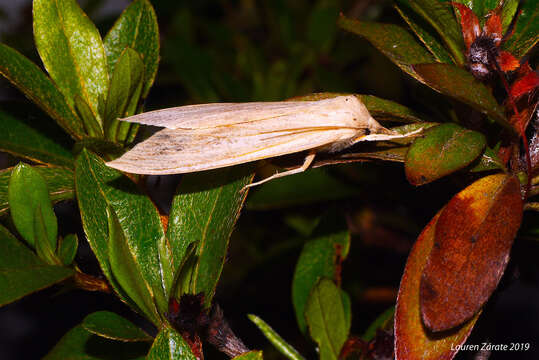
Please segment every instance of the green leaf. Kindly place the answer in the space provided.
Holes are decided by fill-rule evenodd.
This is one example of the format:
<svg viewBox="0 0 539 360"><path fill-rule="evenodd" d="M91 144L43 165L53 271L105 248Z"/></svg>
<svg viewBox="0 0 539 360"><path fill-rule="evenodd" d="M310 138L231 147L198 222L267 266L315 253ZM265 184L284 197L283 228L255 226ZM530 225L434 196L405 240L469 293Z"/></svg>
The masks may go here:
<svg viewBox="0 0 539 360"><path fill-rule="evenodd" d="M253 350L235 357L234 356L233 360L263 360L263 356L262 351Z"/></svg>
<svg viewBox="0 0 539 360"><path fill-rule="evenodd" d="M377 330L392 326L395 311L395 307L392 306L377 317L369 326L366 330L361 337L363 341L370 341L375 338Z"/></svg>
<svg viewBox="0 0 539 360"><path fill-rule="evenodd" d="M249 314L248 317L260 330L264 335L274 346L282 355L291 360L298 360L305 359L289 344L273 329L263 320L257 316L253 314Z"/></svg>
<svg viewBox="0 0 539 360"><path fill-rule="evenodd" d="M159 59L159 31L156 16L153 8L148 0L135 0L124 11L104 39L104 44L111 75L114 72L117 62L125 48L128 47L140 54L144 62L144 84L142 94L142 98L146 98L155 78L157 71Z"/></svg>
<svg viewBox="0 0 539 360"><path fill-rule="evenodd" d="M3 44L0 44L0 73L5 77L52 118L68 133L75 139L81 138L84 134L84 130L81 122L75 114L73 109L67 104L65 98L52 81L32 62L15 50Z"/></svg>
<svg viewBox="0 0 539 360"><path fill-rule="evenodd" d="M328 52L330 49L335 37L337 30L335 26L339 13L337 7L333 4L321 1L315 4L309 16L306 36L311 46L319 52Z"/></svg>
<svg viewBox="0 0 539 360"><path fill-rule="evenodd" d="M58 231L56 217L52 208L47 184L41 175L29 165L20 162L13 170L11 176L8 187L8 198L12 219L17 230L27 243L34 247L35 245L34 217L36 213L36 208L40 207L42 212L43 220L48 238L52 244L56 244L56 240Z"/></svg>
<svg viewBox="0 0 539 360"><path fill-rule="evenodd" d="M323 169L311 169L302 173L273 180L256 187L250 195L248 199L246 207L250 210L264 210L302 205L325 201L352 197L360 194L360 189L356 188L338 180Z"/></svg>
<svg viewBox="0 0 539 360"><path fill-rule="evenodd" d="M34 166L33 168L45 179L49 192L50 199L54 203L64 200L71 199L74 197L74 175L73 171L65 168L54 167ZM10 168L0 171L0 216L6 213L9 208L8 199L8 185L11 174L14 168Z"/></svg>
<svg viewBox="0 0 539 360"><path fill-rule="evenodd" d="M352 303L349 295L345 291L341 289L341 300L342 302L345 319L345 324L346 328L350 329L352 321Z"/></svg>
<svg viewBox="0 0 539 360"><path fill-rule="evenodd" d="M515 30L513 34L504 45L504 49L510 52L515 56L520 59L531 51L539 39L539 0L528 0L522 3L522 12L519 17L515 26Z"/></svg>
<svg viewBox="0 0 539 360"><path fill-rule="evenodd" d="M74 99L74 106L77 113L79 117L83 123L87 134L92 137L103 137L103 129L101 123L96 118L96 116L86 101L79 94L75 94Z"/></svg>
<svg viewBox="0 0 539 360"><path fill-rule="evenodd" d="M77 325L64 335L54 347L42 360L140 360L144 360L149 347L147 343L141 342L129 342L129 343L110 340L95 335L88 331L81 325Z"/></svg>
<svg viewBox="0 0 539 360"><path fill-rule="evenodd" d="M408 0L410 1L402 1L410 6L415 12L421 16L436 30L456 61L458 65L463 65L466 61L463 51L465 51L462 33L460 27L455 17L450 3L437 0Z"/></svg>
<svg viewBox="0 0 539 360"><path fill-rule="evenodd" d="M129 248L128 242L116 215L113 210L107 207L108 229L109 236L108 243L108 249L111 271L114 278L127 295L134 301L146 316L156 325L160 324L159 314L154 302L150 287L141 274L143 266L133 254L133 250Z"/></svg>
<svg viewBox="0 0 539 360"><path fill-rule="evenodd" d="M67 266L71 265L75 258L78 248L78 238L76 234L69 234L61 239L58 244L57 255L58 259L60 260L63 265Z"/></svg>
<svg viewBox="0 0 539 360"><path fill-rule="evenodd" d="M177 331L165 326L158 334L147 356L147 360L196 360L196 358L193 354L188 344Z"/></svg>
<svg viewBox="0 0 539 360"><path fill-rule="evenodd" d="M495 9L499 2L499 0L457 0L454 2L464 4L474 12L480 21L485 22L485 17L489 11ZM505 3L518 3L518 0L514 1L515 0L506 0ZM458 17L460 18L460 13Z"/></svg>
<svg viewBox="0 0 539 360"><path fill-rule="evenodd" d="M512 130L512 126L507 121L505 116L503 107L498 105L489 88L475 78L467 71L458 67L446 64L420 64L412 66L416 73L422 78L424 83L435 90L441 93L452 97L471 106L477 110L491 117L503 126Z"/></svg>
<svg viewBox="0 0 539 360"><path fill-rule="evenodd" d="M140 192L136 185L119 172L106 166L101 158L83 149L76 161L76 174L75 179L78 201L84 230L90 245L97 258L104 273L108 279L114 281L111 275L109 260L107 207L111 207L117 215L123 235L127 240L127 246L132 258L136 260L143 278L150 288L160 313L164 313L168 308L168 298L174 275L162 271L170 267L161 265L159 244L161 244L164 233L157 210L149 198Z"/></svg>
<svg viewBox="0 0 539 360"><path fill-rule="evenodd" d="M56 238L53 239L49 239L45 222L43 214L40 205L38 204L35 209L33 220L36 252L40 258L50 265L61 265L61 261L57 258L55 253L56 245Z"/></svg>
<svg viewBox="0 0 539 360"><path fill-rule="evenodd" d="M105 108L105 130L107 137L112 140L116 140L118 131L120 124L118 118L134 115L134 108L132 113L126 111L129 103L137 104L139 100L140 90L144 73L144 65L138 53L130 48L126 48L120 57L115 67L108 93ZM137 94L137 88L139 92L138 96L133 96ZM131 123L125 123L129 126Z"/></svg>
<svg viewBox="0 0 539 360"><path fill-rule="evenodd" d="M19 241L6 229L0 225L0 305L4 305L12 302L20 298L64 280L74 274L74 270L64 267L47 265L30 250Z"/></svg>
<svg viewBox="0 0 539 360"><path fill-rule="evenodd" d="M327 216L323 218L312 239L305 243L297 263L292 283L292 298L298 326L303 333L307 332L304 314L307 302L312 289L319 279L324 277L334 279L341 274L337 274L337 261L341 261L347 257L350 245L350 235L346 228L345 224L331 216Z"/></svg>
<svg viewBox="0 0 539 360"><path fill-rule="evenodd" d="M35 162L46 164L51 164L68 167L73 167L74 158L69 149L63 143L63 134L54 133L59 128L48 126L52 124L41 124L41 119L32 118L32 115L22 118L8 112L0 111L0 150Z"/></svg>
<svg viewBox="0 0 539 360"><path fill-rule="evenodd" d="M434 57L436 58L437 62L448 63L455 63L451 55L433 34L434 29L425 23L424 19L420 19L416 13L409 7L409 1L398 0L399 5L395 4L396 9L412 30Z"/></svg>
<svg viewBox="0 0 539 360"><path fill-rule="evenodd" d="M494 170L499 169L505 169L505 167L501 161L498 157L497 153L499 146L494 149L487 146L477 165L470 169L471 172L477 172Z"/></svg>
<svg viewBox="0 0 539 360"><path fill-rule="evenodd" d="M151 341L153 338L130 321L115 313L107 311L98 311L86 316L81 325L89 332L98 336L114 340L129 342Z"/></svg>
<svg viewBox="0 0 539 360"><path fill-rule="evenodd" d="M342 28L363 37L405 72L420 81L423 81L415 73L411 65L421 63L430 63L435 61L434 57L419 43L415 39L410 33L398 25L356 21L342 16L338 19L338 25Z"/></svg>
<svg viewBox="0 0 539 360"><path fill-rule="evenodd" d="M480 156L485 148L486 144L486 140L483 134L463 128L457 124L451 123L447 123L429 129L425 132L423 137L417 138L410 147L405 159L405 170L406 176L409 182L414 185L422 185L440 178L463 168L468 165Z"/></svg>
<svg viewBox="0 0 539 360"><path fill-rule="evenodd" d="M81 96L90 107L95 118L99 118L101 111L99 104L100 99L104 98L108 88L108 72L105 52L100 34L95 26L78 5L77 0L34 0L33 7L34 37L37 49L46 69L70 105L74 107L75 95Z"/></svg>
<svg viewBox="0 0 539 360"><path fill-rule="evenodd" d="M348 337L349 328L346 327L346 322L339 288L330 280L326 279L321 279L312 290L305 308L305 315L311 337L318 344L319 348L320 360L338 360L341 349Z"/></svg>
<svg viewBox="0 0 539 360"><path fill-rule="evenodd" d="M217 283L220 277L227 251L229 239L246 197L247 191L240 191L253 180L253 167L251 163L240 167L233 167L194 174L187 174L182 178L172 204L167 234L172 250L175 272L184 258L189 245L195 242L196 248L194 255L196 261L190 262L190 269L185 269L187 277L180 279L181 284L178 288L177 297L181 297L184 293L197 294L203 291L205 306L210 306Z"/></svg>

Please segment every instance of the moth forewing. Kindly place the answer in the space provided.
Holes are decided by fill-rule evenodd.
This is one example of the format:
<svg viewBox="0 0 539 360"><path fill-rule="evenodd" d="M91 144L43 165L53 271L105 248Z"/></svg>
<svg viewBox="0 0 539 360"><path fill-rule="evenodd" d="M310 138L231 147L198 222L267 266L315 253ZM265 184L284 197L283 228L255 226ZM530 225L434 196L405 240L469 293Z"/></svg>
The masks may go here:
<svg viewBox="0 0 539 360"><path fill-rule="evenodd" d="M213 169L309 150L313 153L319 151L336 151L347 147L359 141L386 140L397 137L403 137L383 127L371 117L365 106L355 96L341 96L317 101L304 101L191 105L139 114L123 120L165 127L139 144L119 158L106 164L114 168L131 173L159 175L185 173Z"/></svg>

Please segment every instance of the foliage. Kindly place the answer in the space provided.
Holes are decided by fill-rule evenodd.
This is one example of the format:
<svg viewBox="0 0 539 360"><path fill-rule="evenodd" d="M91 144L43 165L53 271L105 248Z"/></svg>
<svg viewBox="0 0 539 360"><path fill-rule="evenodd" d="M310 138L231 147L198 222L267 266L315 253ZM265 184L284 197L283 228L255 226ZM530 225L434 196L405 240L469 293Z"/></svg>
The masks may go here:
<svg viewBox="0 0 539 360"><path fill-rule="evenodd" d="M45 358L201 359L208 343L235 359L269 359L276 350L291 360L318 352L319 359L378 358L383 351L399 359L447 359L456 356L455 346L465 342L503 276L514 240L538 236L533 219L523 216L524 209L537 210L538 138L536 131L538 77L533 70L532 50L537 42L539 1L482 1L396 0L394 6L403 21L400 25L358 20L338 13L345 3L321 1L298 8L279 0L266 3L271 41L259 43L216 22L200 21L189 6L175 4L173 26L164 30L169 36L160 40L156 13L149 0L133 0L103 37L75 0L33 0L34 41L44 69L8 45L0 43L0 73L40 109L38 117L1 105L0 149L23 161L0 173L0 215L5 226L0 226L0 305L8 304L49 286L104 292L121 300L142 318L137 323L110 311L93 312L63 336ZM251 164L182 176L165 206L153 195L147 178L118 172L105 165L144 135L137 125L118 120L142 112L155 80L180 83L190 102L217 101L276 100L296 96L295 100L315 100L355 91L356 87L346 74L363 54L353 47L355 37L339 38L344 31L359 35L399 68L423 96L423 106L410 107L374 95L356 94L375 118L402 133L423 128L418 138L360 145L345 153L328 154L316 160L312 167L346 163L270 182L248 194L244 189L256 175L274 171L274 165L298 164L293 155L257 169ZM405 179L413 186L443 184L443 177L459 184L435 200L414 201L432 219L423 229L410 252L398 292L395 306L378 318L358 316L355 304L368 298L369 289L365 284L375 274L360 270L351 235L360 234L364 245L370 240L397 248L399 234L417 235L422 220L393 212L379 220L361 201L388 203L406 197L393 175L367 163L403 163ZM256 315L248 315L276 349L251 343L262 351L249 351L231 328L218 305L219 290L247 297L223 275L237 246L243 252L229 277L242 280L255 273L260 292L272 291L272 297L287 297L280 285L290 289L298 330L289 326L284 337ZM65 200L77 203L82 229L77 234L64 232L53 206ZM98 274L86 272L76 260L80 242L88 243L101 270ZM474 62L475 38L489 37L493 54L483 63ZM252 28L258 19L245 1L237 15L238 22ZM284 280L272 272L293 252L295 265ZM278 216L284 225L276 228L260 222L266 214ZM474 77L474 65L490 72L487 80ZM310 9L299 32L298 10ZM340 208L343 203L364 211L349 211L346 218ZM213 45L209 50L198 45L200 36ZM352 318L367 333L359 339ZM163 75L157 73L161 40ZM45 115L56 123L37 123ZM268 235L284 238L273 245ZM264 56L282 46L273 59ZM307 346L299 340L302 336L313 341ZM241 220L257 218L252 227ZM233 310L246 316L243 306ZM471 28L479 23L480 34Z"/></svg>

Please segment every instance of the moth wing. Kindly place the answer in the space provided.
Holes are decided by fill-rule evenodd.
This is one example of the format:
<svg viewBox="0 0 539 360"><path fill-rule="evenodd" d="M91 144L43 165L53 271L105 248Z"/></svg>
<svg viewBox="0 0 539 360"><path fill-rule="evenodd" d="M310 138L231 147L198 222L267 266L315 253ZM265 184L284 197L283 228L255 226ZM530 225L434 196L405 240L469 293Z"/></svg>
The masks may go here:
<svg viewBox="0 0 539 360"><path fill-rule="evenodd" d="M329 114L333 111L343 112L349 109L348 99L358 102L355 98L340 96L335 98L313 101L254 102L246 103L218 103L191 105L164 109L148 112L121 119L122 121L133 122L148 125L163 127L170 129L204 129L256 122L270 118L288 117L295 114L314 114L325 113Z"/></svg>
<svg viewBox="0 0 539 360"><path fill-rule="evenodd" d="M225 127L215 131L172 129L164 129L159 131L139 144L119 158L106 164L112 167L130 173L159 175L185 173L220 168L320 147L329 144L344 138L352 138L358 130L348 128L322 127L293 130L283 130L253 134L255 133L238 135L238 130L234 127Z"/></svg>

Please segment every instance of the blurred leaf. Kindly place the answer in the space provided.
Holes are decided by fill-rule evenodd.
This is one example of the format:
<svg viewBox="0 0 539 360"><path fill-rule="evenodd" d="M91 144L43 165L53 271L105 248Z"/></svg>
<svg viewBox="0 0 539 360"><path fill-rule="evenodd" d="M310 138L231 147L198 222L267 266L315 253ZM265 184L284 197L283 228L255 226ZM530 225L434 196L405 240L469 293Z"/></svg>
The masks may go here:
<svg viewBox="0 0 539 360"><path fill-rule="evenodd" d="M465 50L463 39L460 27L457 22L450 3L437 0L411 0L404 2L408 5L418 14L424 18L438 33L451 53L458 65L463 65L466 61L463 51Z"/></svg>
<svg viewBox="0 0 539 360"><path fill-rule="evenodd" d="M306 34L307 39L312 47L316 49L319 52L323 52L325 53L329 51L334 40L337 30L335 24L338 18L338 10L335 5L324 1L320 1L315 5L314 5L309 16Z"/></svg>
<svg viewBox="0 0 539 360"><path fill-rule="evenodd" d="M423 230L416 241L410 253L401 281L395 313L395 356L399 359L423 359L427 360L442 359L452 359L457 353L456 348L465 342L479 316L479 313L470 321L461 327L442 333L431 333L423 324L420 312L420 301L419 296L421 276L429 255L434 245L434 240L436 225L440 213L438 213Z"/></svg>
<svg viewBox="0 0 539 360"><path fill-rule="evenodd" d="M8 192L8 198L10 209L12 219L17 230L27 243L34 247L36 236L34 228L34 217L36 213L36 208L40 207L42 213L44 225L46 229L47 237L52 245L53 243L56 248L56 240L58 232L57 220L52 208L47 184L41 175L29 165L20 162L13 170L9 181Z"/></svg>
<svg viewBox="0 0 539 360"><path fill-rule="evenodd" d="M274 346L283 356L291 360L298 360L305 359L289 344L274 330L263 320L257 316L253 314L249 314L248 316L251 321L257 326L264 335Z"/></svg>
<svg viewBox="0 0 539 360"><path fill-rule="evenodd" d="M253 350L238 356L234 357L233 360L263 360L263 356L262 351Z"/></svg>
<svg viewBox="0 0 539 360"><path fill-rule="evenodd" d="M503 3L502 14L501 13L502 21L502 31L505 33L512 21L516 14L520 1L521 0L507 0ZM476 4L483 3L487 4L494 9L497 5L498 1L496 0L483 1L479 0L474 0L474 7Z"/></svg>
<svg viewBox="0 0 539 360"><path fill-rule="evenodd" d="M84 134L82 124L75 114L72 108L68 106L64 97L53 82L33 63L21 54L4 44L0 44L0 73L4 76L29 98L29 99L35 103L57 122L61 127L75 139L81 138Z"/></svg>
<svg viewBox="0 0 539 360"><path fill-rule="evenodd" d="M189 269L181 269L187 271L187 278L180 280L182 284L178 289L177 296L180 297L185 293L193 294L204 293L205 306L210 307L216 286L221 274L227 251L229 239L248 192L240 190L252 181L253 175L253 168L251 163L240 167L233 167L206 172L184 175L180 183L172 204L170 215L167 235L172 249L174 269L178 271L178 267L184 259L189 245L195 242L196 248L194 255L196 259Z"/></svg>
<svg viewBox="0 0 539 360"><path fill-rule="evenodd" d="M0 225L0 306L13 302L20 298L64 280L74 274L73 270L68 268L57 266L48 265L39 258L29 249L19 241L6 229Z"/></svg>
<svg viewBox="0 0 539 360"><path fill-rule="evenodd" d="M352 319L352 303L349 295L345 291L341 289L341 300L342 302L345 319L345 327L350 330Z"/></svg>
<svg viewBox="0 0 539 360"><path fill-rule="evenodd" d="M131 322L123 317L115 313L107 311L98 311L86 316L81 325L89 332L98 336L114 340L129 342L150 341L154 339Z"/></svg>
<svg viewBox="0 0 539 360"><path fill-rule="evenodd" d="M406 177L411 184L416 186L425 184L445 176L463 168L471 163L480 156L486 145L486 140L483 134L470 130L464 128L454 123L446 123L426 130L423 136L416 139L409 149L406 156L405 167Z"/></svg>
<svg viewBox="0 0 539 360"><path fill-rule="evenodd" d="M317 283L320 278L336 279L340 275L337 271L338 263L342 261L347 257L350 245L350 235L346 228L346 224L342 224L331 215L322 219L318 228L315 232L312 239L306 242L300 255L295 270L292 285L292 298L298 326L303 333L307 332L304 314L307 302L313 287Z"/></svg>
<svg viewBox="0 0 539 360"><path fill-rule="evenodd" d="M523 208L519 180L512 175L498 174L485 177L475 182L455 196L443 209L437 221L433 247L422 275L420 293L421 310L422 318L426 326L434 331L442 331L458 326L475 315L494 291L503 273L509 259L509 253L515 236L521 224Z"/></svg>
<svg viewBox="0 0 539 360"><path fill-rule="evenodd" d="M423 82L422 78L417 75L411 65L423 63L431 63L435 61L434 57L419 43L415 39L411 34L402 27L391 24L386 24L370 22L363 22L346 18L347 17L341 16L338 21L338 25L342 28L363 37L386 56L406 73L420 81Z"/></svg>
<svg viewBox="0 0 539 360"><path fill-rule="evenodd" d="M393 325L394 316L395 312L395 307L392 306L388 309L379 315L369 326L366 330L361 337L363 341L370 341L375 338L378 329L384 329L388 324Z"/></svg>
<svg viewBox="0 0 539 360"><path fill-rule="evenodd" d="M85 100L85 99L76 93L73 100L75 109L79 117L82 121L85 129L88 135L92 137L103 137L103 129L101 124L97 119L90 106Z"/></svg>
<svg viewBox="0 0 539 360"><path fill-rule="evenodd" d="M522 3L522 12L519 17L515 26L515 30L513 34L503 46L504 49L512 53L516 57L520 59L531 51L539 39L539 0L527 0Z"/></svg>
<svg viewBox="0 0 539 360"><path fill-rule="evenodd" d="M117 215L123 235L127 241L127 249L138 264L141 275L149 286L159 310L162 313L168 310L168 297L173 279L173 274L163 272L170 267L161 264L160 252L159 245L164 234L159 215L151 200L145 195L141 194L134 183L117 171L106 166L100 158L84 149L76 160L76 174L75 178L78 200L83 226L89 243L98 260L103 271L109 280L115 282L110 270L108 241L109 235L107 231L108 223L106 209L110 206Z"/></svg>
<svg viewBox="0 0 539 360"><path fill-rule="evenodd" d="M144 74L144 64L139 54L130 48L126 48L122 53L116 64L112 77L106 101L105 112L105 130L107 137L112 140L117 140L119 123L118 118L134 115L134 113L126 113L127 107L130 102L138 103L139 99L133 97L136 93L137 88L140 88Z"/></svg>
<svg viewBox="0 0 539 360"><path fill-rule="evenodd" d="M108 73L104 47L99 32L95 26L82 10L75 0L65 0L61 1L49 0L34 0L33 7L34 34L36 47L47 71L70 105L74 107L75 95L81 96L90 107L95 118L99 118L102 110L99 105L99 99L104 97L108 88Z"/></svg>
<svg viewBox="0 0 539 360"><path fill-rule="evenodd" d="M196 360L196 358L193 354L188 344L178 332L168 327L164 327L159 332L147 356L147 360Z"/></svg>
<svg viewBox="0 0 539 360"><path fill-rule="evenodd" d="M70 151L64 145L59 143L56 138L52 138L51 134L31 126L30 121L41 121L41 119L20 119L7 112L0 111L0 150L38 163L51 164L68 167L73 167L73 156Z"/></svg>
<svg viewBox="0 0 539 360"><path fill-rule="evenodd" d="M144 63L144 84L142 94L142 98L146 98L155 78L157 71L159 59L159 31L156 16L153 8L151 4L148 0L135 0L127 7L103 40L107 57L110 74L115 73L117 62L125 48L130 48L136 51L141 57Z"/></svg>
<svg viewBox="0 0 539 360"><path fill-rule="evenodd" d="M476 79L467 71L458 67L446 64L419 64L412 66L416 73L422 78L424 83L442 94L450 96L471 106L482 113L492 117L501 125L511 130L514 130L506 120L503 107L498 104L488 88L482 83Z"/></svg>
<svg viewBox="0 0 539 360"><path fill-rule="evenodd" d="M264 210L302 205L331 200L346 198L360 194L360 190L338 180L330 175L324 169L311 169L302 173L273 180L256 187L250 195L246 205L249 210ZM331 188L331 192L326 190Z"/></svg>
<svg viewBox="0 0 539 360"><path fill-rule="evenodd" d="M439 62L451 64L455 62L454 61L451 55L439 41L431 32L434 28L429 28L421 20L417 18L419 16L410 8L410 2L406 0L399 0L396 2L400 5L395 4L395 7L401 16L411 28L415 34L427 48L436 59Z"/></svg>
<svg viewBox="0 0 539 360"><path fill-rule="evenodd" d="M62 264L66 266L70 265L74 261L78 248L78 238L76 234L69 234L60 240L58 244L57 255Z"/></svg>
<svg viewBox="0 0 539 360"><path fill-rule="evenodd" d="M50 198L53 203L64 200L71 199L74 197L74 175L73 171L65 168L54 167L34 166L33 168L46 180ZM9 208L8 201L8 184L13 168L9 168L0 171L0 216L6 213Z"/></svg>
<svg viewBox="0 0 539 360"><path fill-rule="evenodd" d="M311 337L319 345L320 360L338 359L342 347L348 337L349 328L346 327L345 317L341 299L340 291L332 281L327 279L321 279L313 288L306 305L305 310L305 315Z"/></svg>
<svg viewBox="0 0 539 360"><path fill-rule="evenodd" d="M155 306L154 299L149 285L142 275L142 268L145 264L141 263L133 254L133 252L129 247L126 237L115 213L110 207L107 207L108 229L109 236L108 243L108 248L111 271L115 279L128 296L135 302L145 315L149 319L157 326L160 322L158 310Z"/></svg>
<svg viewBox="0 0 539 360"><path fill-rule="evenodd" d="M148 350L148 344L143 342L133 343L120 342L107 339L97 336L89 332L81 325L77 325L66 333L54 347L42 360L146 360L145 356Z"/></svg>
<svg viewBox="0 0 539 360"><path fill-rule="evenodd" d="M35 247L37 255L47 263L51 265L61 265L61 261L57 258L55 253L56 245L56 238L52 239L49 239L45 222L42 210L40 205L38 204L35 209L33 219L35 242Z"/></svg>

